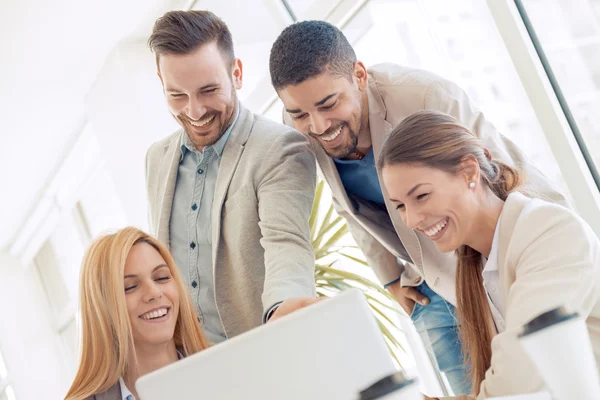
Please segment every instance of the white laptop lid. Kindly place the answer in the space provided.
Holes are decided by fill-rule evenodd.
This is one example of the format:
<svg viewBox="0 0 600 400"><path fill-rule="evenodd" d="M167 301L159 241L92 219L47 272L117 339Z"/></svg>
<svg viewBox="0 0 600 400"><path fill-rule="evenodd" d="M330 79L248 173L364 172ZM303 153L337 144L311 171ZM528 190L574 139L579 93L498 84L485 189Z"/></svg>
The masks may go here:
<svg viewBox="0 0 600 400"><path fill-rule="evenodd" d="M353 289L250 331L142 377L135 384L141 400L190 399L226 399L347 400L356 399L360 391L384 376L396 371L393 361L373 315L362 292L357 289Z"/></svg>

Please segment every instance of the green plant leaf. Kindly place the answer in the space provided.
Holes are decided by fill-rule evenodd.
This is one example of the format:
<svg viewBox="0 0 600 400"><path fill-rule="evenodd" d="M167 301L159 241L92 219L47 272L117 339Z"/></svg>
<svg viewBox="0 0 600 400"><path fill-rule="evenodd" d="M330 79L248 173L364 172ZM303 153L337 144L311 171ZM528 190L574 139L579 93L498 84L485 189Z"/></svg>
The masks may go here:
<svg viewBox="0 0 600 400"><path fill-rule="evenodd" d="M320 254L325 251L332 245L336 243L344 236L349 232L346 224L343 224L324 244L320 246L319 250L315 251L316 255L315 255L317 259L321 258Z"/></svg>
<svg viewBox="0 0 600 400"><path fill-rule="evenodd" d="M338 253L344 257L349 259L359 264L366 266L368 266L368 264L366 260L360 259L356 257L351 256L341 251L338 251Z"/></svg>
<svg viewBox="0 0 600 400"><path fill-rule="evenodd" d="M309 221L310 233L310 239L314 238L316 230L318 227L317 220L319 213L319 206L322 200L322 194L324 187L325 181L319 180L316 187L314 201L313 199L313 204Z"/></svg>
<svg viewBox="0 0 600 400"><path fill-rule="evenodd" d="M346 253L350 250L361 250L355 245L338 245L341 239L345 237L349 231L345 221L336 212L330 200L324 198L323 193L325 184L320 178L317 184L314 202L309 221L311 243L315 253L315 283L318 296L334 296L343 291L353 288L358 288L365 294L367 302L373 313L386 344L392 356L400 368L403 368L397 354L405 353L397 335L402 332L398 325L388 316L398 314L398 309L394 307L395 299L380 284L356 273L335 267L336 262L345 259L362 268L368 268L368 262L363 258ZM327 210L323 216L319 209L323 210L327 205Z"/></svg>

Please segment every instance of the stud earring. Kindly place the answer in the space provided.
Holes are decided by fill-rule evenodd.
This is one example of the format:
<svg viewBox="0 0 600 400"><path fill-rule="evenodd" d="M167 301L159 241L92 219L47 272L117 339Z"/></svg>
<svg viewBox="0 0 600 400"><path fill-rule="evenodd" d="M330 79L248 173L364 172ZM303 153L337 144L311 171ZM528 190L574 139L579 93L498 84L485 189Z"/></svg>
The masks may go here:
<svg viewBox="0 0 600 400"><path fill-rule="evenodd" d="M474 189L475 187L475 182L470 182L469 185L468 185L470 189Z"/></svg>

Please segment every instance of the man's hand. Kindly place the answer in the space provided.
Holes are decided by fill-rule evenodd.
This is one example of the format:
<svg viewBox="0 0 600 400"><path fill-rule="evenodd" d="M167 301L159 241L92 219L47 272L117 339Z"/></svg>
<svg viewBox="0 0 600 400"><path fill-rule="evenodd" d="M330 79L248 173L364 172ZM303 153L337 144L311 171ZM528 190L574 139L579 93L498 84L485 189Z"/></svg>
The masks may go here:
<svg viewBox="0 0 600 400"><path fill-rule="evenodd" d="M273 321L297 310L323 300L328 297L319 297L315 298L309 297L303 297L301 298L292 298L284 300L277 308L273 313L267 322Z"/></svg>
<svg viewBox="0 0 600 400"><path fill-rule="evenodd" d="M439 398L435 397L437 398L431 398L426 395L422 395L424 396L424 400L439 400Z"/></svg>
<svg viewBox="0 0 600 400"><path fill-rule="evenodd" d="M411 314L414 308L415 302L416 302L422 305L426 305L429 304L429 298L423 294L418 291L413 287L400 287L400 281L399 281L387 287L387 289L400 305L408 315L412 315Z"/></svg>

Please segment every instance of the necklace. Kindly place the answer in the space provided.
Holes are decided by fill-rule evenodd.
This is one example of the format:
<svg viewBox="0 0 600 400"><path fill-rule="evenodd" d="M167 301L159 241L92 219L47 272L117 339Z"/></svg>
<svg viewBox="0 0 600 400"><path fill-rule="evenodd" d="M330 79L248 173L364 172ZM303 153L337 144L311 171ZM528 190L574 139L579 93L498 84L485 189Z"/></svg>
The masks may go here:
<svg viewBox="0 0 600 400"><path fill-rule="evenodd" d="M364 159L365 155L366 154L364 154L359 151L355 149L352 154L358 158L358 160L360 160Z"/></svg>

